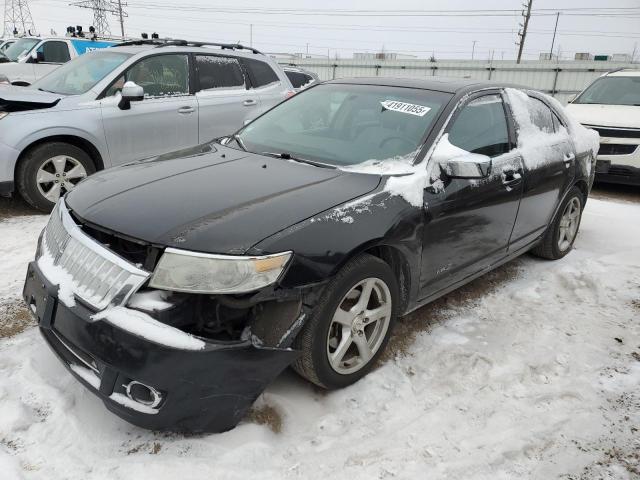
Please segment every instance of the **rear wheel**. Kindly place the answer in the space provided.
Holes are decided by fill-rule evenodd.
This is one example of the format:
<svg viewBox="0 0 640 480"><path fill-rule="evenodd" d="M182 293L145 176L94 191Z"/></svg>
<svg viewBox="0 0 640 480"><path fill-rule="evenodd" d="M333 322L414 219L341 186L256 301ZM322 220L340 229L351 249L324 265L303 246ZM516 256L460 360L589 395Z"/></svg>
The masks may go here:
<svg viewBox="0 0 640 480"><path fill-rule="evenodd" d="M584 202L584 197L582 192L578 187L573 187L563 201L554 219L547 229L541 241L532 251L535 255L543 258L555 260L564 257L573 247L579 229Z"/></svg>
<svg viewBox="0 0 640 480"><path fill-rule="evenodd" d="M62 142L51 142L39 145L27 152L18 164L17 173L17 186L20 193L27 202L36 208L45 211L50 211L61 196L74 188L76 184L95 171L95 166L91 158L85 151L74 145Z"/></svg>
<svg viewBox="0 0 640 480"><path fill-rule="evenodd" d="M369 372L384 349L398 313L398 283L392 270L386 262L366 253L349 262L327 286L295 343L295 347L303 353L293 367L298 373L319 386L331 389L344 387L357 381Z"/></svg>

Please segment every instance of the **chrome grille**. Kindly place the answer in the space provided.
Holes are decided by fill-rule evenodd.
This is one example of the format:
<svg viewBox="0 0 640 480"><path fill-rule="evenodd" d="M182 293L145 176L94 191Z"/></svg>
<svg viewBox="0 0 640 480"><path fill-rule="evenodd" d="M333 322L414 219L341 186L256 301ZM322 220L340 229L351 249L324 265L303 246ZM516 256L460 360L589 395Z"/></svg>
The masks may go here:
<svg viewBox="0 0 640 480"><path fill-rule="evenodd" d="M111 304L120 305L125 304L130 295L146 281L150 274L127 261L86 235L70 216L66 208L64 200L60 200L53 212L43 234L43 246L39 263L43 270L40 260L42 256L49 255L55 268L59 268L71 278L71 289L75 295L96 309L101 310ZM42 273L47 276L46 267Z"/></svg>

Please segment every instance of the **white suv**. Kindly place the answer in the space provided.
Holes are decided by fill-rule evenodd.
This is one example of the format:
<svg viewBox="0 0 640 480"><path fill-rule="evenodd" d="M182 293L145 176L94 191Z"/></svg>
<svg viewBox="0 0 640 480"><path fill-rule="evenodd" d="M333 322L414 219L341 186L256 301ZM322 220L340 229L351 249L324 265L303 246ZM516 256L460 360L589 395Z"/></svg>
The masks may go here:
<svg viewBox="0 0 640 480"><path fill-rule="evenodd" d="M596 181L640 185L640 70L623 69L605 74L592 83L567 106L567 110L582 124L597 131L600 135L600 149L597 157L596 172Z"/></svg>
<svg viewBox="0 0 640 480"><path fill-rule="evenodd" d="M61 195L70 190L82 179L97 170L205 143L234 132L244 124L294 94L293 87L280 67L271 59L256 50L237 45L180 41L140 40L88 53L73 60L28 87L0 86L0 194L9 194L16 189L29 204L44 210L50 210Z"/></svg>
<svg viewBox="0 0 640 480"><path fill-rule="evenodd" d="M89 51L110 47L116 45L116 41L108 41L95 38L73 37L23 37L14 41L7 49L2 52L0 67L0 83L8 83L19 86L27 86L69 61Z"/></svg>

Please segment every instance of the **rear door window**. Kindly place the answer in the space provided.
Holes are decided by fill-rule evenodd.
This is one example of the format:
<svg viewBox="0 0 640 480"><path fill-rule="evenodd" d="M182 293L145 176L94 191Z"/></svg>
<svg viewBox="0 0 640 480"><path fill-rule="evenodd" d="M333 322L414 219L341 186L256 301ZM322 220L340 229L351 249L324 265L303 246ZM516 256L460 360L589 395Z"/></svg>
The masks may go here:
<svg viewBox="0 0 640 480"><path fill-rule="evenodd" d="M279 82L279 78L270 65L265 62L253 59L243 58L242 61L244 62L254 88L260 87L274 83Z"/></svg>
<svg viewBox="0 0 640 480"><path fill-rule="evenodd" d="M554 125L553 114L550 108L542 101L534 97L529 97L530 100L529 105L529 112L532 123L540 130L546 133L554 133L555 129Z"/></svg>
<svg viewBox="0 0 640 480"><path fill-rule="evenodd" d="M460 112L449 131L449 143L470 152L494 157L508 152L510 148L507 123L502 98L498 93L477 98L469 102Z"/></svg>
<svg viewBox="0 0 640 480"><path fill-rule="evenodd" d="M245 81L243 72L237 59L228 57L209 55L196 55L195 59L196 63L196 70L199 82L199 90L207 90L225 88L245 88Z"/></svg>
<svg viewBox="0 0 640 480"><path fill-rule="evenodd" d="M67 43L62 41L46 41L37 49L37 53L42 56L42 63L65 63L70 60L70 55Z"/></svg>

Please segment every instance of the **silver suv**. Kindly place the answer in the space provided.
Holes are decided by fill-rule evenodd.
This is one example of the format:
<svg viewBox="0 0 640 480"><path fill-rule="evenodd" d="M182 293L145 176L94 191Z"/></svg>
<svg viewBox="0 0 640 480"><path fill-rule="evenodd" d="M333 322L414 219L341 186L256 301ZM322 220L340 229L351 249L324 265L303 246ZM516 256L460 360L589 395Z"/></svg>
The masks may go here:
<svg viewBox="0 0 640 480"><path fill-rule="evenodd" d="M254 118L294 93L291 83L276 62L256 50L239 45L171 40L143 40L124 43L119 46L87 53L69 62L29 87L0 86L0 194L11 194L16 188L26 201L35 207L47 211L51 209L59 197L88 175L100 169L196 145L235 132L246 120Z"/></svg>

